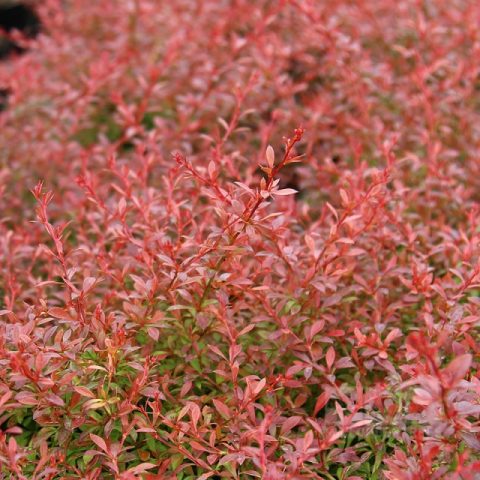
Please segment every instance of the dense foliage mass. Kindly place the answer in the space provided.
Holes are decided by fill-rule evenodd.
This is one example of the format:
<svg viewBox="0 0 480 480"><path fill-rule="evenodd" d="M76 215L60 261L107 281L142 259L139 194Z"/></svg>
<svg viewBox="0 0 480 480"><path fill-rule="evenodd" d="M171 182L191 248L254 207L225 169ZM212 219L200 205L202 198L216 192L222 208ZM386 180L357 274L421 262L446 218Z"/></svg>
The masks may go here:
<svg viewBox="0 0 480 480"><path fill-rule="evenodd" d="M36 38L12 29L2 34L22 47L0 63L0 307L0 479L298 479L473 480L480 476L480 174L480 3L476 0L173 0L45 0L36 5L42 28Z"/></svg>

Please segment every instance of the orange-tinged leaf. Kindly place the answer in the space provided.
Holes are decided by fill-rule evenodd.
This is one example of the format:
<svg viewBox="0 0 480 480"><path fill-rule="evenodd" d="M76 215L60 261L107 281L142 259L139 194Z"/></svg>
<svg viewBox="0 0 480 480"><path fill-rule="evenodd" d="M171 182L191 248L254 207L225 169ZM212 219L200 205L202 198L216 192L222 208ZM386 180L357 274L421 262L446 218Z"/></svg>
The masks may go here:
<svg viewBox="0 0 480 480"><path fill-rule="evenodd" d="M145 462L129 469L128 472L137 475L155 467L157 466L153 463Z"/></svg>
<svg viewBox="0 0 480 480"><path fill-rule="evenodd" d="M48 310L48 314L55 318L70 320L72 319L70 315L67 310L62 308L57 307L53 307Z"/></svg>
<svg viewBox="0 0 480 480"><path fill-rule="evenodd" d="M91 398L95 398L95 394L88 389L88 388L80 386L76 386L72 388L78 393L83 396Z"/></svg>

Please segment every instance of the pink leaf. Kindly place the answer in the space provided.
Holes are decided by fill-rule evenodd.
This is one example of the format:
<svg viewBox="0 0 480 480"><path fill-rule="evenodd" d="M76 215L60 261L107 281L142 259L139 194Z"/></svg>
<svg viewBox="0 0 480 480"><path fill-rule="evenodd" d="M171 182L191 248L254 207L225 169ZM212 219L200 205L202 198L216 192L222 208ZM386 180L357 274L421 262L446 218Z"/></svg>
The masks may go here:
<svg viewBox="0 0 480 480"><path fill-rule="evenodd" d="M281 189L281 190L273 191L271 193L272 195L283 196L291 195L299 192L296 192L298 191L291 188L290 188Z"/></svg>
<svg viewBox="0 0 480 480"><path fill-rule="evenodd" d="M261 380L254 386L253 392L255 395L259 394L264 387L265 387L266 383L266 379L265 378Z"/></svg>
<svg viewBox="0 0 480 480"><path fill-rule="evenodd" d="M221 401L213 398L213 402L217 411L225 418L228 419L231 417L231 413L229 407Z"/></svg>
<svg viewBox="0 0 480 480"><path fill-rule="evenodd" d="M102 438L97 435L90 433L90 437L93 442L104 451L104 452L109 453L109 450L106 443Z"/></svg>
<svg viewBox="0 0 480 480"><path fill-rule="evenodd" d="M274 165L275 155L273 147L269 145L266 150L266 157L268 166L272 169Z"/></svg>
<svg viewBox="0 0 480 480"><path fill-rule="evenodd" d="M151 338L155 341L158 341L160 334L160 333L158 329L153 327L147 327L147 329L146 329L149 336Z"/></svg>
<svg viewBox="0 0 480 480"><path fill-rule="evenodd" d="M12 391L7 391L5 394L4 393L0 399L0 406L4 405L12 396L13 395Z"/></svg>
<svg viewBox="0 0 480 480"><path fill-rule="evenodd" d="M15 396L15 400L22 404L27 405L37 405L38 401L36 397L33 393L27 392L20 392Z"/></svg>
<svg viewBox="0 0 480 480"><path fill-rule="evenodd" d="M330 346L327 352L326 357L326 361L328 369L331 370L332 367L335 360L335 351L333 347L331 346Z"/></svg>
<svg viewBox="0 0 480 480"><path fill-rule="evenodd" d="M192 439L189 443L193 449L197 450L198 451L203 452L208 451L208 449L200 444L200 443L193 440Z"/></svg>
<svg viewBox="0 0 480 480"><path fill-rule="evenodd" d="M67 310L62 308L57 307L53 307L48 310L48 314L55 318L71 320L71 317Z"/></svg>
<svg viewBox="0 0 480 480"><path fill-rule="evenodd" d="M302 421L302 417L298 416L294 416L287 418L287 419L282 425L281 430L281 434L283 435L289 432Z"/></svg>
<svg viewBox="0 0 480 480"><path fill-rule="evenodd" d="M370 419L366 419L356 422L354 422L350 427L350 429L353 429L362 427L370 424L374 420Z"/></svg>
<svg viewBox="0 0 480 480"><path fill-rule="evenodd" d="M51 393L45 397L51 404L63 407L65 404L62 398L55 394Z"/></svg>
<svg viewBox="0 0 480 480"><path fill-rule="evenodd" d="M447 367L442 370L442 377L448 387L451 388L458 384L465 376L469 370L472 362L472 354L465 354L455 358L455 359L451 361Z"/></svg>
<svg viewBox="0 0 480 480"><path fill-rule="evenodd" d="M84 280L82 288L83 292L86 293L93 287L96 282L96 278L92 277L86 277Z"/></svg>
<svg viewBox="0 0 480 480"><path fill-rule="evenodd" d="M181 389L180 394L181 397L184 397L191 389L193 385L194 384L190 381L186 381L188 382L185 382Z"/></svg>
<svg viewBox="0 0 480 480"><path fill-rule="evenodd" d="M201 415L201 411L198 405L192 402L193 403L189 403L190 407L190 414L193 424L194 428L196 429L199 420Z"/></svg>

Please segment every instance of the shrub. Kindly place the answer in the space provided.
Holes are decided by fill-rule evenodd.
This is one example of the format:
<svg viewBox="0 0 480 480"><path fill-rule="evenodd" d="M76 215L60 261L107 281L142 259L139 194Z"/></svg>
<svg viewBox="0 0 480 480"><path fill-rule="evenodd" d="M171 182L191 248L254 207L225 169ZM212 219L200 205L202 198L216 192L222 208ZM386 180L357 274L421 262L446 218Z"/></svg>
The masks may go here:
<svg viewBox="0 0 480 480"><path fill-rule="evenodd" d="M479 294L480 290L479 149L479 3L468 0L445 2L416 1L202 0L95 2L50 0L36 4L43 31L34 39L10 32L29 52L0 64L0 89L9 95L0 116L1 154L0 179L0 479L290 479L387 480L475 479L480 471Z"/></svg>

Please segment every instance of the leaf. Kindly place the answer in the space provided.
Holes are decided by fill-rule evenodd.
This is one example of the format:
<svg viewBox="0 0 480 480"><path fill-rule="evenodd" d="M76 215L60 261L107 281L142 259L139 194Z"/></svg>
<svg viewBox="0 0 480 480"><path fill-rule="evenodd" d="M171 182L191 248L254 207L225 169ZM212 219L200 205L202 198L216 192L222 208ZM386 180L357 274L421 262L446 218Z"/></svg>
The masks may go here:
<svg viewBox="0 0 480 480"><path fill-rule="evenodd" d="M180 394L181 397L184 397L191 389L193 387L193 383L190 381L186 381L188 382L185 382L181 389Z"/></svg>
<svg viewBox="0 0 480 480"><path fill-rule="evenodd" d="M399 328L394 328L393 330L389 332L389 333L385 339L384 344L388 346L393 340L403 335Z"/></svg>
<svg viewBox="0 0 480 480"><path fill-rule="evenodd" d="M202 446L199 442L192 440L189 443L191 447L195 450L202 452L209 451L206 447Z"/></svg>
<svg viewBox="0 0 480 480"><path fill-rule="evenodd" d="M282 425L281 430L281 434L283 435L289 432L296 426L300 423L302 422L302 417L298 416L294 416L287 418L287 419Z"/></svg>
<svg viewBox="0 0 480 480"><path fill-rule="evenodd" d="M146 329L149 336L151 338L155 341L158 341L160 334L159 330L157 328L151 327L147 327Z"/></svg>
<svg viewBox="0 0 480 480"><path fill-rule="evenodd" d="M321 409L326 405L330 398L330 394L325 391L321 393L317 399L314 409L314 416L316 416Z"/></svg>
<svg viewBox="0 0 480 480"><path fill-rule="evenodd" d="M305 435L303 443L304 443L303 447L304 451L307 451L310 446L312 445L314 437L314 434L312 430L308 430L306 434Z"/></svg>
<svg viewBox="0 0 480 480"><path fill-rule="evenodd" d="M72 388L78 393L83 396L91 398L95 398L95 394L88 389L88 388L80 386L76 386Z"/></svg>
<svg viewBox="0 0 480 480"><path fill-rule="evenodd" d="M17 443L14 437L12 435L9 439L8 444L8 452L12 459L13 457L14 459L17 449Z"/></svg>
<svg viewBox="0 0 480 480"><path fill-rule="evenodd" d="M48 394L47 394L45 398L52 404L55 405L62 407L65 406L65 403L63 399L57 395L52 393Z"/></svg>
<svg viewBox="0 0 480 480"><path fill-rule="evenodd" d="M53 317L61 319L70 320L72 319L70 315L67 310L62 308L57 307L53 307L48 310L48 314Z"/></svg>
<svg viewBox="0 0 480 480"><path fill-rule="evenodd" d="M86 293L92 289L96 282L96 278L94 277L86 277L83 282L83 284L82 289L84 293Z"/></svg>
<svg viewBox="0 0 480 480"><path fill-rule="evenodd" d="M229 130L229 126L228 124L223 118L219 117L218 116L217 120L220 125L227 131Z"/></svg>
<svg viewBox="0 0 480 480"><path fill-rule="evenodd" d="M442 378L446 383L449 389L458 384L465 376L469 370L472 362L472 354L465 354L457 357L449 363L447 367L442 370Z"/></svg>
<svg viewBox="0 0 480 480"><path fill-rule="evenodd" d="M215 178L216 170L216 165L214 161L212 160L211 160L208 165L208 172L210 179L214 179Z"/></svg>
<svg viewBox="0 0 480 480"><path fill-rule="evenodd" d="M179 467L184 459L184 456L181 454L174 454L176 455L172 455L170 459L172 469L175 470Z"/></svg>
<svg viewBox="0 0 480 480"><path fill-rule="evenodd" d="M271 193L272 195L283 196L291 195L297 193L298 193L298 191L294 189L290 188L286 188L281 190L273 191Z"/></svg>
<svg viewBox="0 0 480 480"><path fill-rule="evenodd" d="M369 424L374 420L370 419L365 419L357 422L354 422L350 427L350 429L360 428Z"/></svg>
<svg viewBox="0 0 480 480"><path fill-rule="evenodd" d="M323 329L325 325L325 321L323 320L317 320L312 326L310 331L310 335L312 338L319 332Z"/></svg>
<svg viewBox="0 0 480 480"><path fill-rule="evenodd" d="M245 184L241 182L238 181L234 182L234 183L243 189L250 194L252 194L255 192L252 189Z"/></svg>
<svg viewBox="0 0 480 480"><path fill-rule="evenodd" d="M238 337L244 335L249 332L255 328L255 324L250 324L245 327L238 333Z"/></svg>
<svg viewBox="0 0 480 480"><path fill-rule="evenodd" d="M13 395L12 391L7 391L0 399L0 407L6 403Z"/></svg>
<svg viewBox="0 0 480 480"><path fill-rule="evenodd" d="M20 392L15 396L15 400L22 404L27 405L36 405L38 404L38 400L36 396L32 393L28 392Z"/></svg>
<svg viewBox="0 0 480 480"><path fill-rule="evenodd" d="M88 370L99 370L107 372L109 371L104 367L97 365L92 365L87 367Z"/></svg>
<svg viewBox="0 0 480 480"><path fill-rule="evenodd" d="M271 169L274 167L275 155L273 147L270 145L269 145L266 150L266 154L267 164Z"/></svg>
<svg viewBox="0 0 480 480"><path fill-rule="evenodd" d="M349 250L348 250L345 255L351 257L361 255L367 253L364 249L360 248L353 248Z"/></svg>
<svg viewBox="0 0 480 480"><path fill-rule="evenodd" d="M217 411L226 419L229 419L231 416L231 412L227 405L225 404L221 401L217 399L213 399L213 402Z"/></svg>
<svg viewBox="0 0 480 480"><path fill-rule="evenodd" d="M349 200L348 193L342 188L340 188L339 191L343 206L347 206L349 202Z"/></svg>
<svg viewBox="0 0 480 480"><path fill-rule="evenodd" d="M201 411L199 406L192 402L190 404L189 402L190 410L190 414L193 424L194 428L196 429L199 420L201 415Z"/></svg>
<svg viewBox="0 0 480 480"><path fill-rule="evenodd" d="M109 450L106 443L102 438L95 434L90 433L90 437L93 442L100 448L101 448L104 452L109 453Z"/></svg>
<svg viewBox="0 0 480 480"><path fill-rule="evenodd" d="M253 390L253 392L255 395L259 394L266 384L266 378L264 378L258 382L255 386Z"/></svg>
<svg viewBox="0 0 480 480"><path fill-rule="evenodd" d="M128 472L135 474L135 475L138 474L145 472L145 471L153 468L157 466L156 465L152 463L145 462L138 465L129 469Z"/></svg>
<svg viewBox="0 0 480 480"><path fill-rule="evenodd" d="M198 480L206 480L212 476L216 474L217 473L213 471L211 472L205 473L198 477Z"/></svg>
<svg viewBox="0 0 480 480"><path fill-rule="evenodd" d="M226 360L226 358L224 355L217 346L208 344L210 345L206 346L213 352L217 355Z"/></svg>
<svg viewBox="0 0 480 480"><path fill-rule="evenodd" d="M85 410L92 409L96 409L104 407L106 404L106 402L104 400L100 399L93 399L88 401L84 404L84 406Z"/></svg>
<svg viewBox="0 0 480 480"><path fill-rule="evenodd" d="M328 439L328 443L330 443L332 444L341 437L344 435L343 431L339 431L337 432L332 434Z"/></svg>
<svg viewBox="0 0 480 480"><path fill-rule="evenodd" d="M427 391L424 389L420 388L416 388L412 390L414 391L413 401L418 405L427 406L432 403L433 399L431 394Z"/></svg>
<svg viewBox="0 0 480 480"><path fill-rule="evenodd" d="M326 363L329 370L331 370L332 367L335 360L335 351L333 347L331 346L330 346L327 352L326 357Z"/></svg>

